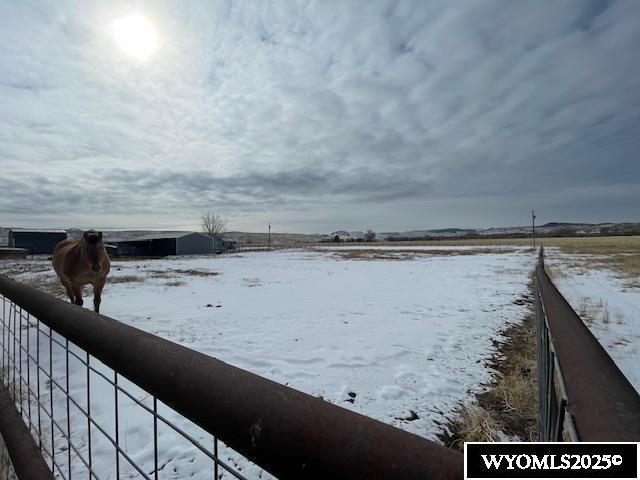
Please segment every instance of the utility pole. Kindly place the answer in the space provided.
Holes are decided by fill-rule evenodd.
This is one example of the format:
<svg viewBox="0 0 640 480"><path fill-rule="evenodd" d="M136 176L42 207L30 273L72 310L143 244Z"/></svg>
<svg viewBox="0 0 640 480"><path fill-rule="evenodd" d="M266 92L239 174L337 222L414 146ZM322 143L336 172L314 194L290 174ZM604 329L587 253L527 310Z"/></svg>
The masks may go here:
<svg viewBox="0 0 640 480"><path fill-rule="evenodd" d="M536 218L534 210L531 210L532 222L532 237L533 245L534 249L536 247L535 234L535 218Z"/></svg>
<svg viewBox="0 0 640 480"><path fill-rule="evenodd" d="M271 226L269 221L268 228L268 250L272 249L271 248L271 241L270 236Z"/></svg>

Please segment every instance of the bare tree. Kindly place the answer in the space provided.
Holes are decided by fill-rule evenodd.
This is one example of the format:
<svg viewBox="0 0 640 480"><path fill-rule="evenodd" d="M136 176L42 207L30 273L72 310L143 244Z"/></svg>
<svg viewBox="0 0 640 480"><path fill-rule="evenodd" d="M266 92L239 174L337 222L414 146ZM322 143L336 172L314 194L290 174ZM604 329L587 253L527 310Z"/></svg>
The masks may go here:
<svg viewBox="0 0 640 480"><path fill-rule="evenodd" d="M376 239L376 233L370 229L366 231L365 236L365 241L368 242L374 242Z"/></svg>
<svg viewBox="0 0 640 480"><path fill-rule="evenodd" d="M201 226L202 232L207 234L215 239L217 236L223 232L226 226L227 220L222 216L217 214L213 214L209 212L202 215L201 218Z"/></svg>

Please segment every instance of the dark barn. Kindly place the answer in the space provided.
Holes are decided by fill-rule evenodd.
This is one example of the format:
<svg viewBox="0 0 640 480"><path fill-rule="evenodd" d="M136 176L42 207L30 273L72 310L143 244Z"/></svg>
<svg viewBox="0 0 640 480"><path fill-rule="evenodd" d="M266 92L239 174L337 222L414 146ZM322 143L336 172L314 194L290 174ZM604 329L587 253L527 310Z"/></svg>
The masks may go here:
<svg viewBox="0 0 640 480"><path fill-rule="evenodd" d="M128 256L159 257L173 255L208 254L213 253L213 239L205 234L193 232L168 232L145 235L134 239L115 241L110 239L109 243L117 246L119 255Z"/></svg>
<svg viewBox="0 0 640 480"><path fill-rule="evenodd" d="M222 252L226 252L235 250L236 248L236 241L234 240L222 238L222 249L221 247Z"/></svg>
<svg viewBox="0 0 640 480"><path fill-rule="evenodd" d="M52 254L56 244L63 240L67 240L67 233L63 230L46 230L24 229L11 229L9 232L9 246L15 248L23 248L28 250L30 254Z"/></svg>
<svg viewBox="0 0 640 480"><path fill-rule="evenodd" d="M219 254L232 251L236 249L236 241L228 239L218 236L214 237L214 253Z"/></svg>

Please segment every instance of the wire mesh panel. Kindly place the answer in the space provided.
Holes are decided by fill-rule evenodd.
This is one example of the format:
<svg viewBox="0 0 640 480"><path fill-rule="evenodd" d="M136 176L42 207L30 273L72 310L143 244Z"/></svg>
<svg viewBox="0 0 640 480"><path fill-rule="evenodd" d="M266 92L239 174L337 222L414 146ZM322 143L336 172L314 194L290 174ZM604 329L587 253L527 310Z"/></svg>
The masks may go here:
<svg viewBox="0 0 640 480"><path fill-rule="evenodd" d="M122 479L126 478L163 479L192 478L197 479L274 478L269 474L181 415L42 323L1 294L1 377L25 423L28 427L56 478Z"/></svg>

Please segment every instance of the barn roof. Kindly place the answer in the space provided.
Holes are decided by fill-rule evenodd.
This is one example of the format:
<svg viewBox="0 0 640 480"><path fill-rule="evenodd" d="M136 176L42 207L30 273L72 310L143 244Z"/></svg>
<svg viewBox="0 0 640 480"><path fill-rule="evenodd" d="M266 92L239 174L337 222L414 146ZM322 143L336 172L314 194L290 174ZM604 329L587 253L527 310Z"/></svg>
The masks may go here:
<svg viewBox="0 0 640 480"><path fill-rule="evenodd" d="M64 234L68 233L64 230L60 229L39 229L17 228L11 228L10 231L16 233L46 233Z"/></svg>
<svg viewBox="0 0 640 480"><path fill-rule="evenodd" d="M205 234L200 232L184 231L179 232L159 232L149 233L141 235L132 236L128 236L125 238L119 237L115 237L107 236L106 241L110 243L116 243L131 242L151 240L170 239L175 239L184 237L189 235L196 234L209 237Z"/></svg>

